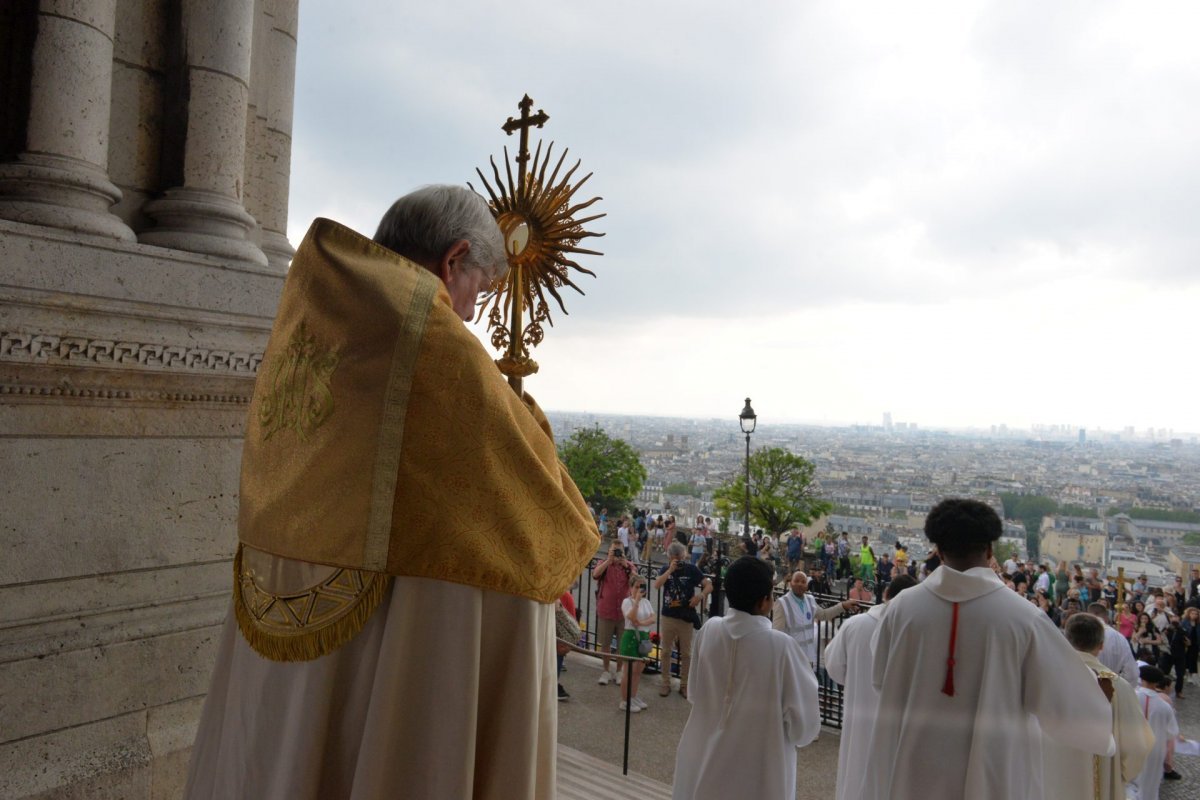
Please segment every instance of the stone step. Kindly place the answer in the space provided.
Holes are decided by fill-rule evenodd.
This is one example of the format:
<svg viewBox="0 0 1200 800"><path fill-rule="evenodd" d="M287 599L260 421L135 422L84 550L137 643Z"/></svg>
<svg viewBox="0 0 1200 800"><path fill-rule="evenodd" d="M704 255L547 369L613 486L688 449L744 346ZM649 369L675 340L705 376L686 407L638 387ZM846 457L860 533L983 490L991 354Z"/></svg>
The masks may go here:
<svg viewBox="0 0 1200 800"><path fill-rule="evenodd" d="M671 796L671 787L665 784L637 774L621 775L621 766L611 764L569 747L559 744L557 759L557 786L559 800L626 800L631 797L636 797L640 800L668 800Z"/></svg>

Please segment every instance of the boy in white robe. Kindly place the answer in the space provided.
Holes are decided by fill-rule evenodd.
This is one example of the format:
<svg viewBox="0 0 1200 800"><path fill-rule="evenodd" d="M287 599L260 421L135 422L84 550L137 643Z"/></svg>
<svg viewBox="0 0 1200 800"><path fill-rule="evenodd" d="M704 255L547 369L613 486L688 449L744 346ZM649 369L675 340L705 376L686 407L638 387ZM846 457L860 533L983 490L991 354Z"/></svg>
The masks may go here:
<svg viewBox="0 0 1200 800"><path fill-rule="evenodd" d="M845 712L839 748L836 800L857 800L861 795L863 776L866 766L871 734L880 697L872 682L874 655L871 648L874 634L887 603L902 591L917 585L917 580L907 575L901 575L889 584L884 596L885 603L870 608L867 612L845 620L825 650L825 666L830 677L845 688L844 703Z"/></svg>
<svg viewBox="0 0 1200 800"><path fill-rule="evenodd" d="M928 514L924 530L943 562L923 583L893 600L882 614L875 637L873 683L881 697L867 761L863 798L910 800L930 798L1043 798L1037 722L1045 732L1086 752L1110 756L1114 751L1109 704L1085 665L1042 611L1009 590L988 565L1003 524L990 506L972 499L947 499Z"/></svg>
<svg viewBox="0 0 1200 800"><path fill-rule="evenodd" d="M1109 696L1112 712L1111 730L1117 746L1117 754L1109 758L1084 753L1050 737L1043 737L1044 775L1044 794L1055 800L1126 800L1126 786L1138 775L1154 745L1154 735L1142 712L1133 687L1098 659L1104 646L1106 626L1092 614L1076 614L1065 624L1065 635L1094 676L1098 686Z"/></svg>
<svg viewBox="0 0 1200 800"><path fill-rule="evenodd" d="M1140 773L1131 784L1138 790L1140 800L1158 800L1163 774L1167 745L1180 734L1174 709L1157 693L1157 688L1165 679L1164 673L1156 667L1148 665L1140 669L1140 685L1136 691L1138 706L1153 732L1155 741Z"/></svg>
<svg viewBox="0 0 1200 800"><path fill-rule="evenodd" d="M769 617L773 604L773 567L762 560L746 556L735 561L726 572L726 593L731 608L726 616L710 618L695 636L688 700L693 706L678 745L672 797L676 800L698 800L743 797L758 800L794 800L796 791L796 750L817 738L820 722L816 679L798 643L786 634L772 629Z"/></svg>

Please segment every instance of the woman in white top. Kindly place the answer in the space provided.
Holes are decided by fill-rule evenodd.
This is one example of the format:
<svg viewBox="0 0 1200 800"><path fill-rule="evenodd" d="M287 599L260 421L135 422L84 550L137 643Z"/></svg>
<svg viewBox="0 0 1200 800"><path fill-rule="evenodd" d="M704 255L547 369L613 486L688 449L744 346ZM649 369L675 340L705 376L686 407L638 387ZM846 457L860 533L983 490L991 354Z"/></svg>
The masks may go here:
<svg viewBox="0 0 1200 800"><path fill-rule="evenodd" d="M630 579L630 595L622 601L622 612L625 619L625 629L620 640L619 655L642 659L643 657L638 650L639 642L649 639L649 632L656 619L654 610L646 596L646 577L634 573ZM624 694L629 703L631 713L636 713L648 707L637 694L641 675L644 668L644 661L639 660L633 663L632 677L626 684ZM618 707L622 710L626 710L626 700L622 700Z"/></svg>

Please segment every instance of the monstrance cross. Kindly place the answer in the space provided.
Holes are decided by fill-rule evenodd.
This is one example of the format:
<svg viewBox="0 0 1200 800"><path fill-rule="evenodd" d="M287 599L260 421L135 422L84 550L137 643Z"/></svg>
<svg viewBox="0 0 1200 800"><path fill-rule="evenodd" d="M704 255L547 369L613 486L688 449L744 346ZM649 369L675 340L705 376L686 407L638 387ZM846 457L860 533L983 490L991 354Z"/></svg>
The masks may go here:
<svg viewBox="0 0 1200 800"><path fill-rule="evenodd" d="M540 108L536 114L531 116L529 112L533 105L532 99L526 94L518 104L521 114L520 119L514 119L511 115L501 127L508 135L512 135L515 131L520 130L520 142L518 154L515 159L518 164L518 173L519 183L523 186L526 173L526 164L530 157L528 146L528 140L529 128L535 126L540 129L549 120L549 116Z"/></svg>

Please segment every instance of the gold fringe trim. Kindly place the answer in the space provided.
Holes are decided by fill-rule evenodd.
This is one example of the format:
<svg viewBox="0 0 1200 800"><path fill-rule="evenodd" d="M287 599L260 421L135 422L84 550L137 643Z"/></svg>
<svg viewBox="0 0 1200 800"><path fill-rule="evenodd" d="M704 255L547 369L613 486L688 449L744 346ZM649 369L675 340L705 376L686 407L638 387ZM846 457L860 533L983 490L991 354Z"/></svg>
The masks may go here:
<svg viewBox="0 0 1200 800"><path fill-rule="evenodd" d="M347 643L359 633L382 601L390 582L385 574L359 570L364 577L364 587L350 609L336 619L316 627L308 628L297 627L292 633L280 633L267 629L254 615L246 605L242 587L242 548L239 544L234 561L234 611L240 632L252 649L262 657L277 662L311 661L333 652Z"/></svg>

